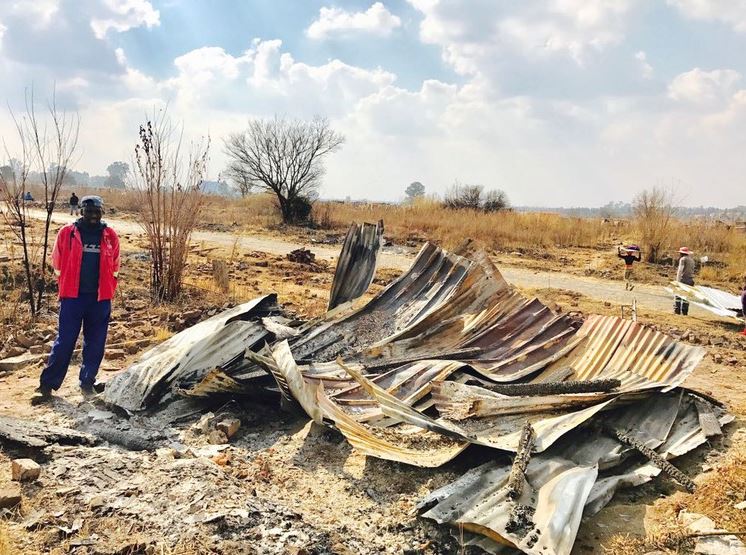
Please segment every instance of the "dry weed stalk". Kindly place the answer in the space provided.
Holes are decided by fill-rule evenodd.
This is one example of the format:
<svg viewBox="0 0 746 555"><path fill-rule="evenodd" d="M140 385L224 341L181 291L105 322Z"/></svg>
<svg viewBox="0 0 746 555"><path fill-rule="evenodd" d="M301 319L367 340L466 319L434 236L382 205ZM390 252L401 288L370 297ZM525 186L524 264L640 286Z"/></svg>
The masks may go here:
<svg viewBox="0 0 746 555"><path fill-rule="evenodd" d="M140 126L139 141L135 148L135 161L131 187L137 195L140 221L148 240L152 263L150 280L151 296L155 302L175 301L181 293L184 270L186 266L191 235L198 222L204 200L200 185L206 173L209 145L209 138L205 143L193 144L187 155L182 152L182 131L177 132L164 113Z"/></svg>
<svg viewBox="0 0 746 555"><path fill-rule="evenodd" d="M29 308L33 318L39 313L45 296L48 270L47 257L49 250L49 234L53 211L67 173L77 150L80 122L79 115L69 115L58 110L54 94L48 104L49 122L43 122L37 112L33 88L25 95L25 112L20 118L10 111L16 130L20 158L12 158L8 146L4 146L9 163L0 174L0 192L4 206L3 219L20 243L23 253L22 263L24 270ZM29 190L31 170L38 172L45 215L43 230L39 236L32 237L28 206L23 194Z"/></svg>

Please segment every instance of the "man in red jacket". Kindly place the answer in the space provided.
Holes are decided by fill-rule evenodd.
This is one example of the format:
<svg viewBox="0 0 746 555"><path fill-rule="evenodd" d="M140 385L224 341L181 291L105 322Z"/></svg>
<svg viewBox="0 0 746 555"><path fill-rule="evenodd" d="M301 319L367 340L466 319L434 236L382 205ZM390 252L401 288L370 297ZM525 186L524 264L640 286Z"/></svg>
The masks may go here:
<svg viewBox="0 0 746 555"><path fill-rule="evenodd" d="M76 221L63 227L57 235L52 255L53 266L58 279L60 304L59 311L59 331L47 364L41 375L38 391L42 398L47 398L62 385L82 326L83 330L82 364L79 375L81 389L86 394L103 391L103 386L95 381L104 352L113 296L116 289L120 258L119 253L119 240L117 234L101 220L103 213L103 200L97 196L86 196L80 201L81 217Z"/></svg>

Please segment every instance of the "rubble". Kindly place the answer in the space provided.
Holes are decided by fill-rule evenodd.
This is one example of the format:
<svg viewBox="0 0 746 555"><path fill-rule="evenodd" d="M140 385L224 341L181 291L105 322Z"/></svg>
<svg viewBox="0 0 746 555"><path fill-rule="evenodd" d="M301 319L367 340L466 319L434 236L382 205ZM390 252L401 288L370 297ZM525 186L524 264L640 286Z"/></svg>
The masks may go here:
<svg viewBox="0 0 746 555"><path fill-rule="evenodd" d="M285 256L289 261L302 264L311 265L315 263L315 254L308 249L304 248L300 248L292 251Z"/></svg>
<svg viewBox="0 0 746 555"><path fill-rule="evenodd" d="M238 418L227 418L218 422L216 425L217 430L223 432L228 439L232 438L236 434L242 424Z"/></svg>
<svg viewBox="0 0 746 555"><path fill-rule="evenodd" d="M16 483L11 483L0 486L0 509L11 509L19 505L22 501L22 497L20 485Z"/></svg>
<svg viewBox="0 0 746 555"><path fill-rule="evenodd" d="M69 445L78 445L83 444L92 445L96 443L96 438L88 434L72 429L49 425L40 422L11 417L0 416L0 440L15 446L38 448L43 448L52 444Z"/></svg>
<svg viewBox="0 0 746 555"><path fill-rule="evenodd" d="M14 371L38 360L39 360L39 355L31 353L22 353L0 360L0 372L7 371Z"/></svg>
<svg viewBox="0 0 746 555"><path fill-rule="evenodd" d="M12 469L11 467L12 480L20 482L27 481L33 481L39 478L41 471L41 466L31 459L16 459L12 461Z"/></svg>

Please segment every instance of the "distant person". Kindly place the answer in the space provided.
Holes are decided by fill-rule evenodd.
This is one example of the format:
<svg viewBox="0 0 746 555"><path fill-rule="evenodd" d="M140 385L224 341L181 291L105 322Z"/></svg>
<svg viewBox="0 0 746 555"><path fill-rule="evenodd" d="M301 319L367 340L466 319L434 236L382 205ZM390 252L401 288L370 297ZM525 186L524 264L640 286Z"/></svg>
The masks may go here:
<svg viewBox="0 0 746 555"><path fill-rule="evenodd" d="M31 192L30 191L26 191L23 196L24 203L25 202L35 201L34 200L34 199Z"/></svg>
<svg viewBox="0 0 746 555"><path fill-rule="evenodd" d="M679 258L676 281L690 286L694 286L694 280L695 262L692 256L692 252L686 247L679 248ZM681 297L675 296L674 309L675 314L688 315L689 305L688 301Z"/></svg>
<svg viewBox="0 0 746 555"><path fill-rule="evenodd" d="M102 221L103 201L99 196L84 196L80 202L81 218L63 227L57 234L52 256L53 267L58 278L60 303L59 310L59 330L47 364L40 377L40 385L37 390L42 400L50 398L52 390L60 389L66 374L82 324L83 339L82 364L79 375L80 387L84 394L103 391L103 384L96 383L96 376L103 358L111 310L111 303L117 284L119 265L119 240L117 234Z"/></svg>
<svg viewBox="0 0 746 555"><path fill-rule="evenodd" d="M624 260L625 264L624 277L626 290L630 291L634 288L634 284L632 283L633 271L633 262L641 262L641 251L638 245L628 245L623 248L618 246L618 257Z"/></svg>
<svg viewBox="0 0 746 555"><path fill-rule="evenodd" d="M74 191L69 199L70 215L77 215L78 211L78 209L79 199L75 193Z"/></svg>

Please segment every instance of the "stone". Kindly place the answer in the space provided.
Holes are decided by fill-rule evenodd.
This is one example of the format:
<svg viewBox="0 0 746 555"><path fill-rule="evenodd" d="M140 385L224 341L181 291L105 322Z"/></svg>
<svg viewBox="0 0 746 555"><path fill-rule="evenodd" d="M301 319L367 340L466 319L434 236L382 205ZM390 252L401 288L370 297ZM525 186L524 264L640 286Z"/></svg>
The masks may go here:
<svg viewBox="0 0 746 555"><path fill-rule="evenodd" d="M15 339L18 344L27 349L37 344L37 342L33 336L29 336L22 332L18 332Z"/></svg>
<svg viewBox="0 0 746 555"><path fill-rule="evenodd" d="M224 419L217 423L216 429L221 431L225 433L228 438L232 438L240 428L241 424L240 420L237 418L228 418Z"/></svg>
<svg viewBox="0 0 746 555"><path fill-rule="evenodd" d="M25 353L0 360L0 371L14 371L24 367L33 362L39 359L38 355L34 355L29 353Z"/></svg>
<svg viewBox="0 0 746 555"><path fill-rule="evenodd" d="M219 430L213 430L208 437L208 443L216 445L229 443L229 438L223 431Z"/></svg>
<svg viewBox="0 0 746 555"><path fill-rule="evenodd" d="M26 349L22 347L16 346L11 346L7 351L6 353L7 357L15 357L23 354L26 353Z"/></svg>
<svg viewBox="0 0 746 555"><path fill-rule="evenodd" d="M20 504L22 498L20 485L12 483L4 486L0 487L0 509L10 509L15 507Z"/></svg>
<svg viewBox="0 0 746 555"><path fill-rule="evenodd" d="M746 510L746 501L743 501L734 505L734 508L741 510Z"/></svg>
<svg viewBox="0 0 746 555"><path fill-rule="evenodd" d="M44 353L47 349L48 348L44 345L33 345L29 350L30 353L35 355Z"/></svg>
<svg viewBox="0 0 746 555"><path fill-rule="evenodd" d="M104 506L105 504L105 500L103 495L95 495L90 499L89 504L89 508L92 509L100 508Z"/></svg>
<svg viewBox="0 0 746 555"><path fill-rule="evenodd" d="M17 459L12 461L12 481L33 481L39 478L41 470L41 466L31 459L26 458L22 459Z"/></svg>
<svg viewBox="0 0 746 555"><path fill-rule="evenodd" d="M204 434L208 434L210 421L214 418L214 413L210 412L201 416L199 420L191 426L191 430Z"/></svg>
<svg viewBox="0 0 746 555"><path fill-rule="evenodd" d="M122 349L110 349L106 351L105 357L110 360L118 360L122 359L126 357L126 352Z"/></svg>

